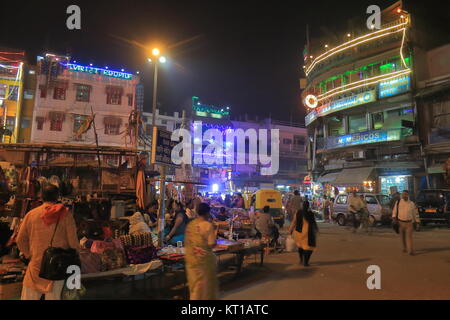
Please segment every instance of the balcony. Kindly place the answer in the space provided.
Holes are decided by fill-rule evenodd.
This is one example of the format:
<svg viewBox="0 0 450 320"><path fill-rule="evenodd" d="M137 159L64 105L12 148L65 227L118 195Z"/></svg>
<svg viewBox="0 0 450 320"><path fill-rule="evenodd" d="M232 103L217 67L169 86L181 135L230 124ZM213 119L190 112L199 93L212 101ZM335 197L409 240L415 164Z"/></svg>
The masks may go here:
<svg viewBox="0 0 450 320"><path fill-rule="evenodd" d="M310 83L316 76L334 68L340 66L353 63L358 60L375 55L379 53L397 48L401 49L401 44L404 33L409 25L409 19L400 19L388 24L383 25L381 29L368 33L364 34L337 46L317 56L306 64L306 75Z"/></svg>

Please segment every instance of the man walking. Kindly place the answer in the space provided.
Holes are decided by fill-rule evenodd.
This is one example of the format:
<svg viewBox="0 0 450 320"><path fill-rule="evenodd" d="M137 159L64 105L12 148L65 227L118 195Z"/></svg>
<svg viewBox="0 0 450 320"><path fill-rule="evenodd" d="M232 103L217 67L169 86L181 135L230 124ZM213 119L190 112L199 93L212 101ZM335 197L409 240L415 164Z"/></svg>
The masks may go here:
<svg viewBox="0 0 450 320"><path fill-rule="evenodd" d="M402 192L401 199L396 202L394 206L392 215L394 223L399 223L399 232L402 240L403 248L403 252L408 254L412 256L414 255L413 242L413 223L420 223L420 219L416 205L409 198L409 192L406 190Z"/></svg>
<svg viewBox="0 0 450 320"><path fill-rule="evenodd" d="M303 203L302 199L298 190L295 190L294 193L293 197L290 198L287 205L287 209L289 217L289 220L292 221L295 216L297 212L303 208Z"/></svg>
<svg viewBox="0 0 450 320"><path fill-rule="evenodd" d="M348 202L348 209L353 219L353 233L356 233L358 226L358 224L357 215L360 214L362 209L364 205L360 197L358 196L357 195L356 191L353 191L351 196L349 197Z"/></svg>

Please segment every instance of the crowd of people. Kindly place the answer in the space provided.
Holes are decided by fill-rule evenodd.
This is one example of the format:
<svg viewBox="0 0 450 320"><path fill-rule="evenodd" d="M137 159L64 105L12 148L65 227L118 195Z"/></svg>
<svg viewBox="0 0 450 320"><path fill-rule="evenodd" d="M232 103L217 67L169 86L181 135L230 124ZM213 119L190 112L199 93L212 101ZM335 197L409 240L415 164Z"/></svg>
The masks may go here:
<svg viewBox="0 0 450 320"><path fill-rule="evenodd" d="M164 230L164 237L166 244L177 246L181 243L185 249L185 265L191 299L218 299L218 286L215 257L213 250L216 243L218 228L216 222L229 220L228 208L245 209L245 202L242 194L236 194L232 197L228 195L223 199L219 197L206 197L199 193L192 199L183 203L176 199L168 199L165 215L166 224ZM43 294L49 299L58 299L64 282L45 280L39 276L44 251L50 246L67 249L67 248L80 249L74 218L62 204L58 203L59 191L56 186L48 185L42 192L43 205L32 210L26 215L21 225L17 238L17 244L24 257L30 260L23 285L22 299L37 299ZM318 227L315 214L307 197L303 197L296 190L286 205L286 213L290 224L288 230L298 248L300 263L307 267L317 244ZM408 190L396 195L391 202L393 222L401 237L404 252L414 255L413 240L413 224L419 222L417 209L414 203L410 200ZM270 245L276 244L280 235L279 228L271 216L269 206L265 206L262 210L258 210L251 216L256 238L267 239ZM136 234L157 231L159 204L155 201L147 206L143 212L136 212L129 217L129 234ZM364 197L352 191L348 201L348 209L353 218L353 233L358 229L358 220L362 223L364 229L371 231L368 221L369 212ZM325 221L331 221L332 200L324 196L322 203ZM218 212L213 215L210 209L219 206Z"/></svg>

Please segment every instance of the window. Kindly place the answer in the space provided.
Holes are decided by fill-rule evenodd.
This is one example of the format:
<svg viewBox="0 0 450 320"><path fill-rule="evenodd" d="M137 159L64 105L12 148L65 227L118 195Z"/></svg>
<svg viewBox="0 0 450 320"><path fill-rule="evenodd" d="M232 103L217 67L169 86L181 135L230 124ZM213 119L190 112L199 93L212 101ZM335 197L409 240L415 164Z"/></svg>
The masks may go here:
<svg viewBox="0 0 450 320"><path fill-rule="evenodd" d="M378 130L383 129L398 129L402 128L402 120L412 121L414 120L413 113L413 108L401 108L399 109L389 110L387 111L375 113L371 115L371 119L372 123L374 129Z"/></svg>
<svg viewBox="0 0 450 320"><path fill-rule="evenodd" d="M43 130L43 126L45 121L45 118L43 117L36 117L37 126L37 130Z"/></svg>
<svg viewBox="0 0 450 320"><path fill-rule="evenodd" d="M128 106L133 106L133 94L129 94L127 95L128 101Z"/></svg>
<svg viewBox="0 0 450 320"><path fill-rule="evenodd" d="M31 127L31 125L30 127L31 122L30 118L23 118L21 121L21 129L27 129Z"/></svg>
<svg viewBox="0 0 450 320"><path fill-rule="evenodd" d="M14 131L15 125L15 117L11 116L8 116L6 120L6 129L10 130L12 132Z"/></svg>
<svg viewBox="0 0 450 320"><path fill-rule="evenodd" d="M18 99L18 91L19 87L17 86L9 86L8 100L17 101Z"/></svg>
<svg viewBox="0 0 450 320"><path fill-rule="evenodd" d="M64 120L64 113L60 112L49 112L50 126L50 131L62 131L62 127Z"/></svg>
<svg viewBox="0 0 450 320"><path fill-rule="evenodd" d="M377 200L375 196L367 196L366 194L365 199L368 205L369 204L378 204Z"/></svg>
<svg viewBox="0 0 450 320"><path fill-rule="evenodd" d="M90 100L90 96L91 86L87 85L77 84L76 87L76 101L85 102L89 102Z"/></svg>
<svg viewBox="0 0 450 320"><path fill-rule="evenodd" d="M74 134L78 132L81 127L82 126L83 126L86 121L87 117L86 115L74 115L74 121L73 130ZM79 141L83 141L83 137L80 135L81 136L76 136L75 134L74 140Z"/></svg>
<svg viewBox="0 0 450 320"><path fill-rule="evenodd" d="M168 124L167 123L167 120L161 120L161 124L164 125Z"/></svg>
<svg viewBox="0 0 450 320"><path fill-rule="evenodd" d="M341 116L334 116L336 117L331 117L328 122L328 135L331 136L337 136L344 135L345 133L345 131L343 119Z"/></svg>
<svg viewBox="0 0 450 320"><path fill-rule="evenodd" d="M294 143L294 149L299 150L300 150L304 147L305 143L305 138L304 136L300 136L296 135L294 138L293 145Z"/></svg>
<svg viewBox="0 0 450 320"><path fill-rule="evenodd" d="M283 144L289 145L292 144L292 139L283 139Z"/></svg>
<svg viewBox="0 0 450 320"><path fill-rule="evenodd" d="M343 195L340 196L339 195L336 201L337 204L346 204L347 202L347 196Z"/></svg>
<svg viewBox="0 0 450 320"><path fill-rule="evenodd" d="M40 92L40 98L46 98L47 94L47 87L43 85L41 85L39 86Z"/></svg>
<svg viewBox="0 0 450 320"><path fill-rule="evenodd" d="M6 96L6 90L7 86L5 85L0 85L0 98L4 99Z"/></svg>
<svg viewBox="0 0 450 320"><path fill-rule="evenodd" d="M120 128L122 120L121 118L109 116L104 118L105 132L104 130L105 135L119 135L120 133Z"/></svg>
<svg viewBox="0 0 450 320"><path fill-rule="evenodd" d="M60 87L55 87L54 90L53 99L58 100L65 100L66 98L66 88Z"/></svg>
<svg viewBox="0 0 450 320"><path fill-rule="evenodd" d="M123 88L121 87L108 86L106 89L107 97L107 104L116 105L121 105L121 98L123 94Z"/></svg>
<svg viewBox="0 0 450 320"><path fill-rule="evenodd" d="M367 130L366 115L364 114L360 114L358 115L352 115L348 117L349 121L349 132L351 133L355 133L362 132Z"/></svg>

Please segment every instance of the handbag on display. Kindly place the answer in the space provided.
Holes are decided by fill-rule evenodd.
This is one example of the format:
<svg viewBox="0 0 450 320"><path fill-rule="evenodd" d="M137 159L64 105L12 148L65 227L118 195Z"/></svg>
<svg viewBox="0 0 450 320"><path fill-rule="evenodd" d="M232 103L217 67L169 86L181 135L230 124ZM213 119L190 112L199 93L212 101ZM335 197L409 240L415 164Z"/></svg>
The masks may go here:
<svg viewBox="0 0 450 320"><path fill-rule="evenodd" d="M125 248L128 263L133 264L140 264L147 263L156 258L157 256L157 249L153 246L130 246Z"/></svg>
<svg viewBox="0 0 450 320"><path fill-rule="evenodd" d="M101 272L102 266L102 256L99 254L90 252L89 250L84 250L80 252L81 270L81 274L96 273Z"/></svg>
<svg viewBox="0 0 450 320"><path fill-rule="evenodd" d="M81 266L80 258L76 250L72 248L67 249L55 247L52 247L53 241L60 219L58 219L51 239L49 247L45 250L43 256L39 276L41 278L54 281L63 280L68 277L67 270L68 266L74 265Z"/></svg>
<svg viewBox="0 0 450 320"><path fill-rule="evenodd" d="M126 265L126 261L125 257L124 252L123 250L113 249L106 249L101 255L101 271L106 271L113 270L125 267Z"/></svg>
<svg viewBox="0 0 450 320"><path fill-rule="evenodd" d="M91 253L103 254L104 251L108 249L113 249L122 250L123 252L123 247L122 243L119 239L115 239L111 241L98 241L100 240L93 241L92 245L90 249Z"/></svg>

